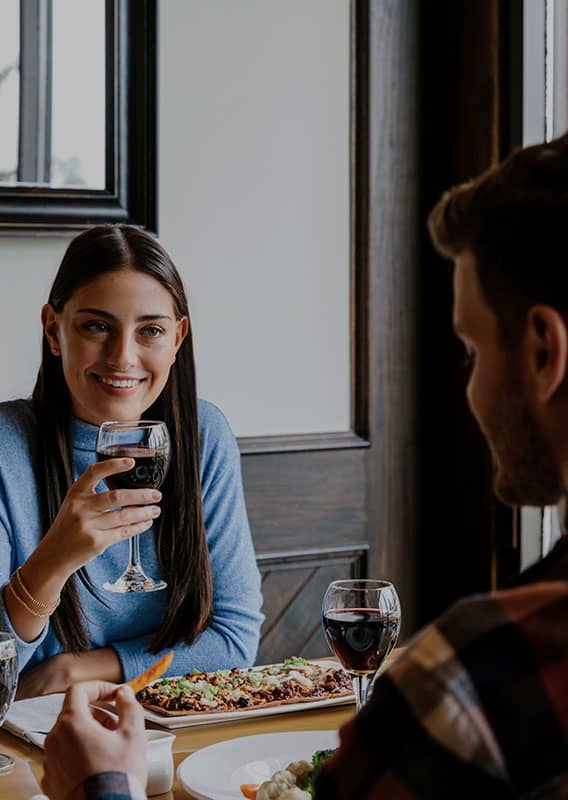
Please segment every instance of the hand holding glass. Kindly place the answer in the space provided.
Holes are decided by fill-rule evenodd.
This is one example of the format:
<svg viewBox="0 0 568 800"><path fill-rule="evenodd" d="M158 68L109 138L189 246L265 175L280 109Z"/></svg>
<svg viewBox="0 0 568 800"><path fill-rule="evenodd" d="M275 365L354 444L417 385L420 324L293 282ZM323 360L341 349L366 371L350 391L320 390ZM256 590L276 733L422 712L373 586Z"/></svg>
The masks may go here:
<svg viewBox="0 0 568 800"><path fill-rule="evenodd" d="M330 584L324 597L322 609L323 627L328 644L343 666L352 675L357 711L361 709L367 699L368 690L377 671L396 644L400 630L400 604L394 585L387 581L359 579L334 581Z"/></svg>
<svg viewBox="0 0 568 800"><path fill-rule="evenodd" d="M159 488L165 478L170 460L170 440L166 424L162 421L143 420L139 421L106 421L100 426L97 442L97 455L99 461L126 457L134 459L135 465L132 469L109 476L105 481L110 489L128 489ZM134 535L129 541L130 550L128 567L114 583L106 582L103 587L109 591L121 593L157 591L166 588L166 583L162 580L155 581L146 575L142 567L140 558L139 537Z"/></svg>

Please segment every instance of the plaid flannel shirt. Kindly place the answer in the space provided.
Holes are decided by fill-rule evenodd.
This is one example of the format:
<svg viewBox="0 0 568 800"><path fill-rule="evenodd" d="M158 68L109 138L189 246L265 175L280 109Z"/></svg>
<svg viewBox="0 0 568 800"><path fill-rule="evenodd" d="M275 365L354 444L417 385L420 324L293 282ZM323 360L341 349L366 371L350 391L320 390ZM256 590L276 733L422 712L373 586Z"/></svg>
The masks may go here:
<svg viewBox="0 0 568 800"><path fill-rule="evenodd" d="M341 746L323 768L316 782L315 800L450 800L513 798L559 800L568 796L568 539L563 538L549 555L519 577L514 588L462 600L415 637L389 670L377 679L371 698L360 714L341 728Z"/></svg>
<svg viewBox="0 0 568 800"><path fill-rule="evenodd" d="M109 771L91 775L79 785L68 795L67 800L146 800L146 794L138 780L132 776L122 772Z"/></svg>

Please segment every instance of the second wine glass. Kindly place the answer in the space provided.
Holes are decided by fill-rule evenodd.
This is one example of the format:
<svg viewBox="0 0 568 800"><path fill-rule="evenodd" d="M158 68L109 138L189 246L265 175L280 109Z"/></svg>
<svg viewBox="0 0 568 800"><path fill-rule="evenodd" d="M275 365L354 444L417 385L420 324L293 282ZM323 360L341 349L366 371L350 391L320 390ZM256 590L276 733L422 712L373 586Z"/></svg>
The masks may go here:
<svg viewBox="0 0 568 800"><path fill-rule="evenodd" d="M16 691L18 676L18 664L16 644L15 639L9 634L4 632L0 632L0 726L1 726L9 710ZM5 772L9 771L15 764L14 760L10 755L6 754L0 753L0 775Z"/></svg>
<svg viewBox="0 0 568 800"><path fill-rule="evenodd" d="M399 598L392 583L384 580L356 579L335 581L330 584L324 597L322 609L323 627L328 644L343 666L352 676L357 712L367 700L368 690L377 671L395 646L399 636L401 619Z"/></svg>
<svg viewBox="0 0 568 800"><path fill-rule="evenodd" d="M105 479L110 489L133 489L148 488L157 489L166 477L170 459L170 439L165 422L152 420L138 421L106 421L100 426L97 442L97 456L99 461L126 457L134 459L136 465L130 470L112 475ZM137 534L129 539L129 563L122 575L115 581L105 583L103 587L109 591L120 593L141 592L150 592L165 589L167 584L162 580L154 580L145 574L141 564L139 538Z"/></svg>

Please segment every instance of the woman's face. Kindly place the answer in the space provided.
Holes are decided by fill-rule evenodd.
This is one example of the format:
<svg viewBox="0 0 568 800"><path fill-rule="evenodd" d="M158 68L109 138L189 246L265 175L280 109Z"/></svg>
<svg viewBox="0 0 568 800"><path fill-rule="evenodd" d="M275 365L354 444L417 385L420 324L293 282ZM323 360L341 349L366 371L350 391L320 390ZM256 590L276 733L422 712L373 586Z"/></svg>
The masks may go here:
<svg viewBox="0 0 568 800"><path fill-rule="evenodd" d="M139 419L158 397L166 384L171 366L188 329L188 317L176 320L172 296L156 279L144 273L126 269L106 274L79 288L66 303L61 313L56 313L50 305L43 306L42 321L52 352L61 358L64 375L71 397L73 414L84 421L98 425L107 420L122 420Z"/></svg>

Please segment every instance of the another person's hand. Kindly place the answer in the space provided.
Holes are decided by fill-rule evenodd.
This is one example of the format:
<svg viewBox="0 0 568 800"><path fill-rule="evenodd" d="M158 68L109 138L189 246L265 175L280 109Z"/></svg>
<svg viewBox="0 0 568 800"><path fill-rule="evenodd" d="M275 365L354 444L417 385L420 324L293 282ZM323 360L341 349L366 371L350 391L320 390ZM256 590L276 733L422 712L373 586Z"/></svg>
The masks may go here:
<svg viewBox="0 0 568 800"><path fill-rule="evenodd" d="M71 791L91 775L112 771L123 772L137 779L143 788L147 784L147 745L142 708L138 703L131 688L126 685L119 688L113 684L100 681L94 681L75 685L67 692L62 709L55 725L45 740L45 758L42 788L51 800L65 800ZM116 699L117 719L99 709L89 707L91 702Z"/></svg>

